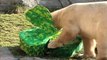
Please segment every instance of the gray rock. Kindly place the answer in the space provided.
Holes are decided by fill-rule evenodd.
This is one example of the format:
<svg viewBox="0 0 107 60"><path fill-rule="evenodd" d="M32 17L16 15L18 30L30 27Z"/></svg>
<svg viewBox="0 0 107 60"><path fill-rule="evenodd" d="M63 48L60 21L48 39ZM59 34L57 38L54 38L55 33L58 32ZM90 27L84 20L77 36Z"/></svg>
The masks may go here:
<svg viewBox="0 0 107 60"><path fill-rule="evenodd" d="M34 60L33 57L23 57L18 60Z"/></svg>
<svg viewBox="0 0 107 60"><path fill-rule="evenodd" d="M35 6L39 3L39 0L22 0L24 5L31 8Z"/></svg>
<svg viewBox="0 0 107 60"><path fill-rule="evenodd" d="M15 11L13 11L13 10L15 10L15 8L17 8L17 6L21 5L25 7L32 8L38 4L45 6L46 7L51 11L53 11L65 7L73 3L78 3L79 2L107 1L107 0L0 0L0 13L2 11L5 12L9 10L10 13L12 11L12 12L15 12ZM14 9L12 10L12 9Z"/></svg>
<svg viewBox="0 0 107 60"><path fill-rule="evenodd" d="M0 60L17 60L17 58L15 58L9 50L10 49L6 48L0 47Z"/></svg>

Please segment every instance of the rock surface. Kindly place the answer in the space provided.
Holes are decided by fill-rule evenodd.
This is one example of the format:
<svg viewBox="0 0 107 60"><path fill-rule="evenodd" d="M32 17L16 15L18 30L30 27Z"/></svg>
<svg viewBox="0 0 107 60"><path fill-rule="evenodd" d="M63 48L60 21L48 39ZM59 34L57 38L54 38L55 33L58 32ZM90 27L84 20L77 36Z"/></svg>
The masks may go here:
<svg viewBox="0 0 107 60"><path fill-rule="evenodd" d="M31 8L37 5L38 4L44 5L46 7L51 11L53 11L57 9L59 9L63 7L67 6L73 3L83 2L87 2L98 1L107 1L107 0L0 0L0 13L13 13L11 12L15 13L16 12L15 9L20 5L18 4L26 6L30 8Z"/></svg>

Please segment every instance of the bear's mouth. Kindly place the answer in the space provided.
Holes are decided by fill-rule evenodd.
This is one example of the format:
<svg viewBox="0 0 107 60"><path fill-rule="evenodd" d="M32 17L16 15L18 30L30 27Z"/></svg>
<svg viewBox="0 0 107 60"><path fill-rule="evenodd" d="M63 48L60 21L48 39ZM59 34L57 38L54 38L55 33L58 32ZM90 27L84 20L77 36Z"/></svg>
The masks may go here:
<svg viewBox="0 0 107 60"><path fill-rule="evenodd" d="M46 51L50 51L62 48L63 47L52 48L48 48L48 43L49 45L50 40L46 43L45 48L48 50Z"/></svg>

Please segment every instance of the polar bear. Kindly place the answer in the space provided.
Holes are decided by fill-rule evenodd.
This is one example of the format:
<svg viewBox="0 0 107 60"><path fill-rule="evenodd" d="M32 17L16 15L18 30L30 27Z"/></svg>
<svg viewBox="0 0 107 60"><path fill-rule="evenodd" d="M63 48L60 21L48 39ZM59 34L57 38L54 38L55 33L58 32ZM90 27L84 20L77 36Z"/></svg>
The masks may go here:
<svg viewBox="0 0 107 60"><path fill-rule="evenodd" d="M55 26L60 29L60 28L64 28L62 30L62 32L59 37L55 40L50 41L48 45L48 48L55 48L63 46L65 44L66 44L74 39L77 35L81 35L83 40L84 50L84 56L87 57L96 57L95 50L96 45L98 50L97 60L107 60L107 1L103 1L101 2L95 2L79 3L75 3L66 7L55 11L51 13Z"/></svg>

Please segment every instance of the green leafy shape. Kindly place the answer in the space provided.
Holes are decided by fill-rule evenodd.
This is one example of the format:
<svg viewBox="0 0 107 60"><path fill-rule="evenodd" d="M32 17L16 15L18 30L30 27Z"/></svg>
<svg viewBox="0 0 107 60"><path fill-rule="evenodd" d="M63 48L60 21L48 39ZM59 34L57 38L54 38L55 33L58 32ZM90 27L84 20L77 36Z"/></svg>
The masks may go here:
<svg viewBox="0 0 107 60"><path fill-rule="evenodd" d="M63 47L57 49L51 50L50 51L47 47L47 44L49 40L53 40L55 39L60 35L61 31L57 30L58 29L54 27L53 24L52 18L50 13L48 9L40 5L38 5L33 8L29 10L25 13L25 15L28 21L32 23L32 24L36 26L36 28L28 29L29 30L24 30L19 33L20 41L20 45L21 49L27 53L28 55L33 56L46 56L44 55L48 53L46 52L50 52L51 57L52 56L61 57L69 57L74 55L78 52L81 51L82 47L82 42L81 38L79 39L77 38L79 38L78 36L75 40L68 44Z"/></svg>

